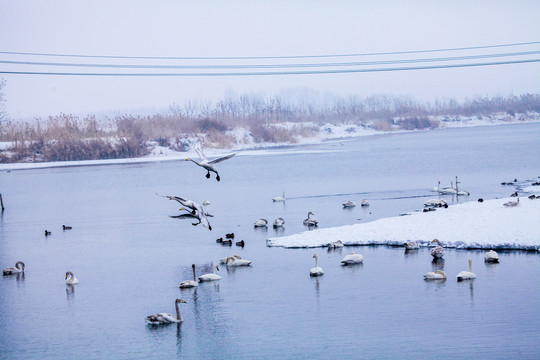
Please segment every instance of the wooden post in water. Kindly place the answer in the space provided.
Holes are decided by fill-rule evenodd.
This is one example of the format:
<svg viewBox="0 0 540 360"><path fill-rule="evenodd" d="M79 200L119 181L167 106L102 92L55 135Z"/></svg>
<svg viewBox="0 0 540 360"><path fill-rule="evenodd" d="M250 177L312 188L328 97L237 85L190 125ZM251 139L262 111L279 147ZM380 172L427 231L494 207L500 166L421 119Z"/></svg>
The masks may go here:
<svg viewBox="0 0 540 360"><path fill-rule="evenodd" d="M4 207L2 198L2 194L0 192L0 205L2 212L4 211Z"/></svg>

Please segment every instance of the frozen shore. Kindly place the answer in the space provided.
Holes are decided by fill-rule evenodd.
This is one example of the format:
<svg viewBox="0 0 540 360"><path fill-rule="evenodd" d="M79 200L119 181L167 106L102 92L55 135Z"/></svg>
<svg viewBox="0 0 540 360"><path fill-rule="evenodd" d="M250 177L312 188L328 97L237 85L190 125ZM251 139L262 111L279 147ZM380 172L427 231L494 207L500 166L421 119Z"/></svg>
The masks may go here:
<svg viewBox="0 0 540 360"><path fill-rule="evenodd" d="M403 245L404 241L418 240L423 246L427 246L433 238L437 238L447 247L469 249L509 249L536 250L540 249L540 199L531 200L524 196L519 200L519 205L512 207L506 207L502 204L511 201L516 201L516 198L495 199L482 202L472 201L452 206L446 209L442 208L432 212L417 212L410 215L386 218L367 223L308 231L288 236L267 238L267 246L292 248L307 247L323 247L332 242L340 240L346 245Z"/></svg>

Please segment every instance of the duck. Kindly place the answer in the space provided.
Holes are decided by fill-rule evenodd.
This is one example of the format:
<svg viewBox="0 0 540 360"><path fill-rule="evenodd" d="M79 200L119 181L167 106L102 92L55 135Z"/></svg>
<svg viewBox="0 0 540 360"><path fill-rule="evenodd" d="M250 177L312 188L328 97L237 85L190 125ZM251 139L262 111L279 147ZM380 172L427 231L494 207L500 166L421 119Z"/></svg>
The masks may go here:
<svg viewBox="0 0 540 360"><path fill-rule="evenodd" d="M424 275L424 280L446 280L447 277L445 272L441 270L437 270L433 272L429 272L425 274Z"/></svg>
<svg viewBox="0 0 540 360"><path fill-rule="evenodd" d="M318 265L318 257L316 253L315 255L314 253L313 258L315 258L315 267L310 269L310 276L320 276L324 275L324 270L320 267Z"/></svg>
<svg viewBox="0 0 540 360"><path fill-rule="evenodd" d="M221 276L217 275L215 271L219 271L219 267L218 264L215 264L213 268L213 272L208 274L206 274L199 276L198 280L202 282L205 281L216 281L221 279Z"/></svg>
<svg viewBox="0 0 540 360"><path fill-rule="evenodd" d="M229 234L225 234L225 238L228 239L233 239L235 238L235 234L233 233L227 233Z"/></svg>
<svg viewBox="0 0 540 360"><path fill-rule="evenodd" d="M307 218L303 220L303 224L307 226L317 226L318 224L318 220L314 218L314 213L310 211L307 216L308 216Z"/></svg>
<svg viewBox="0 0 540 360"><path fill-rule="evenodd" d="M417 241L408 241L404 243L404 247L408 250L414 250L419 249L419 242Z"/></svg>
<svg viewBox="0 0 540 360"><path fill-rule="evenodd" d="M44 232L45 236L48 236L52 234L51 231L45 230Z"/></svg>
<svg viewBox="0 0 540 360"><path fill-rule="evenodd" d="M23 273L25 268L25 264L21 261L18 261L15 265L15 267L8 267L3 269L3 275L9 275Z"/></svg>
<svg viewBox="0 0 540 360"><path fill-rule="evenodd" d="M198 285L195 268L195 264L192 264L193 278L193 280L186 280L180 283L179 287L182 288L187 288L198 287Z"/></svg>
<svg viewBox="0 0 540 360"><path fill-rule="evenodd" d="M341 264L343 265L358 264L363 262L363 255L361 254L357 254L353 252L351 254L347 255L341 260Z"/></svg>
<svg viewBox="0 0 540 360"><path fill-rule="evenodd" d="M285 192L286 191L283 191L283 195L281 197L277 196L279 197L275 197L271 200L273 200L273 202L284 202L286 201Z"/></svg>
<svg viewBox="0 0 540 360"><path fill-rule="evenodd" d="M281 217L279 217L274 220L273 225L274 228L279 228L284 226L285 222L285 220Z"/></svg>
<svg viewBox="0 0 540 360"><path fill-rule="evenodd" d="M187 303L182 299L176 299L175 301L176 313L176 317L175 317L168 313L159 313L152 315L147 316L145 320L148 324L153 325L163 325L173 323L179 323L184 322L180 312L179 307L179 303Z"/></svg>
<svg viewBox="0 0 540 360"><path fill-rule="evenodd" d="M365 207L370 205L370 203L367 199L363 199L361 203L361 206Z"/></svg>
<svg viewBox="0 0 540 360"><path fill-rule="evenodd" d="M330 248L340 248L344 247L344 245L341 240L337 240L337 241L329 243L328 246Z"/></svg>
<svg viewBox="0 0 540 360"><path fill-rule="evenodd" d="M435 247L431 250L431 255L436 259L444 257L445 251L441 242L437 239L433 239L431 242L431 243L435 243L439 245Z"/></svg>
<svg viewBox="0 0 540 360"><path fill-rule="evenodd" d="M536 198L538 197L534 194L531 194L531 195L527 197L531 200L537 199Z"/></svg>
<svg viewBox="0 0 540 360"><path fill-rule="evenodd" d="M508 207L515 207L519 205L519 198L518 196L516 201L509 201L503 204L503 206Z"/></svg>
<svg viewBox="0 0 540 360"><path fill-rule="evenodd" d="M71 230L72 228L72 226L62 225L62 229L65 230Z"/></svg>
<svg viewBox="0 0 540 360"><path fill-rule="evenodd" d="M210 161L208 160L200 147L195 147L194 149L200 157L199 161L187 157L185 161L190 161L203 168L207 171L206 178L209 179L211 170L216 174L216 180L220 182L220 177L218 172L214 165L218 163L231 158L237 154L234 153L221 157L215 159Z"/></svg>
<svg viewBox="0 0 540 360"><path fill-rule="evenodd" d="M349 200L341 205L345 208L351 208L356 206L356 205L353 201Z"/></svg>
<svg viewBox="0 0 540 360"><path fill-rule="evenodd" d="M518 192L517 191L513 193L509 196L514 197L518 197Z"/></svg>
<svg viewBox="0 0 540 360"><path fill-rule="evenodd" d="M221 243L222 245L227 246L232 246L232 239L228 239L226 240L222 240Z"/></svg>
<svg viewBox="0 0 540 360"><path fill-rule="evenodd" d="M472 271L472 259L468 259L469 267L469 271L462 271L456 275L457 279L457 281L460 281L474 279L476 278L476 276Z"/></svg>
<svg viewBox="0 0 540 360"><path fill-rule="evenodd" d="M236 267L239 266L248 266L253 262L251 261L239 258L232 256L234 257L228 257L225 264L226 264L226 266Z"/></svg>
<svg viewBox="0 0 540 360"><path fill-rule="evenodd" d="M242 257L239 257L241 256L234 254L236 255L234 255L220 259L220 264L226 264L226 263L229 258L229 257L233 257L237 259L242 259Z"/></svg>
<svg viewBox="0 0 540 360"><path fill-rule="evenodd" d="M267 225L268 221L266 219L262 218L257 220L254 223L254 227L267 227Z"/></svg>
<svg viewBox="0 0 540 360"><path fill-rule="evenodd" d="M498 254L494 250L490 250L484 254L484 261L490 263L497 263L499 262L499 258Z"/></svg>
<svg viewBox="0 0 540 360"><path fill-rule="evenodd" d="M239 241L234 244L237 246L239 246L243 248L245 245L245 241L243 240Z"/></svg>
<svg viewBox="0 0 540 360"><path fill-rule="evenodd" d="M75 277L71 271L67 271L65 275L66 283L67 285L71 285L78 284L79 282L79 280Z"/></svg>

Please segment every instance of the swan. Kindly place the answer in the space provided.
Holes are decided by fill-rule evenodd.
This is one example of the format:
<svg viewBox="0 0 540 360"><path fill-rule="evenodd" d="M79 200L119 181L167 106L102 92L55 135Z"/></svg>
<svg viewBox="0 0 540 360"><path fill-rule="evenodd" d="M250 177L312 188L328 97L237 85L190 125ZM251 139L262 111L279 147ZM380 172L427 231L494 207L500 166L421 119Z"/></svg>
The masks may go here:
<svg viewBox="0 0 540 360"><path fill-rule="evenodd" d="M239 258L233 257L228 257L226 261L226 265L229 266L235 267L238 266L248 266L253 262L251 261Z"/></svg>
<svg viewBox="0 0 540 360"><path fill-rule="evenodd" d="M361 203L361 206L369 206L370 204L370 203L367 199L363 199Z"/></svg>
<svg viewBox="0 0 540 360"><path fill-rule="evenodd" d="M458 181L458 177L456 176L455 175L456 182L456 186L455 191L456 189L456 194L462 196L468 196L471 194L468 191L464 190L459 190L458 185L458 184L462 182Z"/></svg>
<svg viewBox="0 0 540 360"><path fill-rule="evenodd" d="M212 227L209 222L207 217L208 215L207 214L203 212L195 211L195 214L189 210L185 208L180 208L180 211L185 210L189 212L185 213L173 217L182 219L187 218L193 218L198 220L200 222L196 223L192 223L193 226L196 226L202 223L203 227L204 227L208 228L211 232L212 228Z"/></svg>
<svg viewBox="0 0 540 360"><path fill-rule="evenodd" d="M68 230L72 229L72 226L62 225L62 229L64 230Z"/></svg>
<svg viewBox="0 0 540 360"><path fill-rule="evenodd" d="M235 254L236 255L233 255L229 257L226 257L219 260L220 264L226 264L228 259L231 257L238 259L243 259L240 256Z"/></svg>
<svg viewBox="0 0 540 360"><path fill-rule="evenodd" d="M173 323L180 323L184 321L180 313L179 307L178 303L187 303L181 299L175 299L176 314L176 318L170 314L166 313L159 313L152 315L147 316L145 320L148 324L153 325L161 325Z"/></svg>
<svg viewBox="0 0 540 360"><path fill-rule="evenodd" d="M438 244L439 245L435 247L431 250L431 254L435 259L444 257L445 251L441 242L437 239L434 239L430 242Z"/></svg>
<svg viewBox="0 0 540 360"><path fill-rule="evenodd" d="M457 281L468 280L477 278L476 277L476 276L472 271L472 259L468 259L469 267L469 271L461 271L461 272L457 274Z"/></svg>
<svg viewBox="0 0 540 360"><path fill-rule="evenodd" d="M254 223L254 227L267 227L267 225L268 221L266 219L262 218L260 219L255 221Z"/></svg>
<svg viewBox="0 0 540 360"><path fill-rule="evenodd" d="M494 263L498 263L499 261L499 257L496 251L491 250L487 252L486 252L484 256L484 260L485 262Z"/></svg>
<svg viewBox="0 0 540 360"><path fill-rule="evenodd" d="M204 200L202 204L206 206L211 204L211 202L207 200Z"/></svg>
<svg viewBox="0 0 540 360"><path fill-rule="evenodd" d="M209 274L205 274L200 276L199 279L199 281L203 282L204 281L214 281L222 279L220 278L222 277L218 275L217 276L216 271L219 271L219 267L217 263L213 268L213 273Z"/></svg>
<svg viewBox="0 0 540 360"><path fill-rule="evenodd" d="M330 248L340 248L344 247L344 245L341 240L337 240L337 241L329 243L328 246Z"/></svg>
<svg viewBox="0 0 540 360"><path fill-rule="evenodd" d="M443 206L447 205L446 201L445 201L442 199L430 199L424 202L424 206L431 207Z"/></svg>
<svg viewBox="0 0 540 360"><path fill-rule="evenodd" d="M286 200L285 195L285 191L283 191L283 193L282 197L275 197L272 199L274 203L275 202L285 202Z"/></svg>
<svg viewBox="0 0 540 360"><path fill-rule="evenodd" d="M444 194L455 194L457 193L456 189L453 184L453 181L451 181L451 185L450 187L446 187L439 191L439 193Z"/></svg>
<svg viewBox="0 0 540 360"><path fill-rule="evenodd" d="M341 205L345 208L351 208L356 206L357 205L353 202L349 200L349 201L346 202Z"/></svg>
<svg viewBox="0 0 540 360"><path fill-rule="evenodd" d="M447 277L445 272L441 270L437 270L433 272L429 272L425 274L424 275L424 279L427 280L446 280Z"/></svg>
<svg viewBox="0 0 540 360"><path fill-rule="evenodd" d="M419 245L418 241L408 241L404 243L404 247L408 250L412 250L419 249Z"/></svg>
<svg viewBox="0 0 540 360"><path fill-rule="evenodd" d="M215 159L211 161L208 160L202 150L202 149L196 147L194 149L200 157L200 161L193 160L192 158L186 158L185 162L186 161L191 161L197 165L207 170L206 178L210 178L210 170L216 174L216 180L220 182L220 177L214 165L225 160L232 158L237 153L234 153L221 157Z"/></svg>
<svg viewBox="0 0 540 360"><path fill-rule="evenodd" d="M345 265L354 264L358 264L363 262L363 255L361 254L355 254L353 251L351 254L347 255L341 260L341 264Z"/></svg>
<svg viewBox="0 0 540 360"><path fill-rule="evenodd" d="M510 201L503 204L503 206L508 207L514 207L519 205L519 198L518 196L516 201Z"/></svg>
<svg viewBox="0 0 540 360"><path fill-rule="evenodd" d="M310 211L309 213L308 211L308 216L307 218L303 220L303 224L307 226L317 226L318 224L318 220L314 218L314 213Z"/></svg>
<svg viewBox="0 0 540 360"><path fill-rule="evenodd" d="M18 261L15 265L15 267L8 267L4 269L3 270L3 275L9 275L23 273L25 268L25 264L21 261Z"/></svg>
<svg viewBox="0 0 540 360"><path fill-rule="evenodd" d="M440 182L439 180L437 186L433 187L431 191L435 192L439 192L440 190Z"/></svg>
<svg viewBox="0 0 540 360"><path fill-rule="evenodd" d="M279 217L275 219L273 223L273 227L276 228L283 227L285 223L285 220L281 217Z"/></svg>
<svg viewBox="0 0 540 360"><path fill-rule="evenodd" d="M310 272L310 276L319 276L324 275L324 272L322 268L318 266L318 257L316 253L315 255L314 253L313 258L315 258L315 263L316 263L314 268L311 268Z"/></svg>
<svg viewBox="0 0 540 360"><path fill-rule="evenodd" d="M75 277L71 271L67 271L65 275L66 283L67 285L71 285L78 284L79 282L79 280Z"/></svg>
<svg viewBox="0 0 540 360"><path fill-rule="evenodd" d="M192 264L193 278L193 280L186 280L180 283L180 288L185 288L198 287L198 284L195 269L195 264Z"/></svg>

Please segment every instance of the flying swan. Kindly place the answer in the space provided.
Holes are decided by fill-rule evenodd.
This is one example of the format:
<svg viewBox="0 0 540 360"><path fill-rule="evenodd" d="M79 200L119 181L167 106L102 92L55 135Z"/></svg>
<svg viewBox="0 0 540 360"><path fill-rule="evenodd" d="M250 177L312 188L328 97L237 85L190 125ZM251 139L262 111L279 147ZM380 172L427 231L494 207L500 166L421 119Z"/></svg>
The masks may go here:
<svg viewBox="0 0 540 360"><path fill-rule="evenodd" d="M15 265L15 267L8 267L4 269L3 270L3 275L7 275L18 274L24 272L25 266L25 265L22 261L18 261Z"/></svg>
<svg viewBox="0 0 540 360"><path fill-rule="evenodd" d="M193 280L186 280L180 283L180 288L187 288L198 287L198 285L195 268L195 264L192 264L193 278Z"/></svg>
<svg viewBox="0 0 540 360"><path fill-rule="evenodd" d="M221 157L215 159L211 161L207 159L201 148L195 147L194 149L200 157L199 161L194 160L190 158L187 158L186 161L191 161L197 165L207 170L206 178L210 178L210 170L216 174L216 180L220 182L220 177L214 165L225 160L232 158L236 153L231 154Z"/></svg>
<svg viewBox="0 0 540 360"><path fill-rule="evenodd" d="M176 318L168 313L159 313L152 315L147 316L145 320L148 324L153 325L161 325L173 323L179 323L184 322L180 312L179 307L179 303L187 303L181 299L175 299L176 314Z"/></svg>

